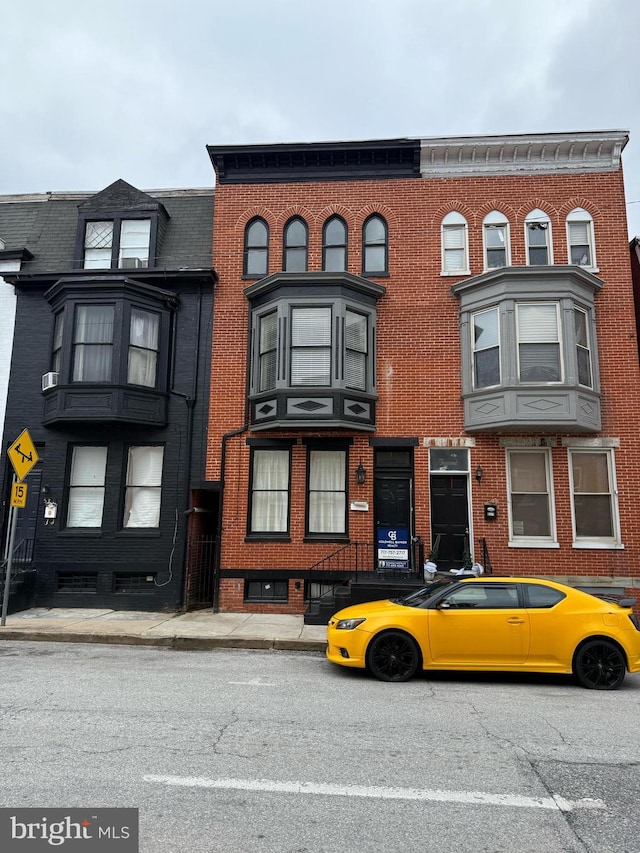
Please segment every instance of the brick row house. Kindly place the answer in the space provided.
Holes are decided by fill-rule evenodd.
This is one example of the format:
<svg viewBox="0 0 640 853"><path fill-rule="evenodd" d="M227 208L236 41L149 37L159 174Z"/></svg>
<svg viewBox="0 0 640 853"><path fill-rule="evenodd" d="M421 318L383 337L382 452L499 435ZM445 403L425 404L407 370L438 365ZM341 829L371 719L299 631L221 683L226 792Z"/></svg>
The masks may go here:
<svg viewBox="0 0 640 853"><path fill-rule="evenodd" d="M18 511L13 555L16 584L25 568L34 566L38 577L31 603L40 606L86 606L149 610L177 609L187 602L211 601L210 571L218 509L216 488L204 482L214 286L216 278L211 261L212 189L143 193L121 179L97 194L59 193L0 197L1 269L16 313L4 426L3 450L27 428L40 458L27 477L27 507ZM2 531L6 542L11 466L4 452L0 486L3 497Z"/></svg>
<svg viewBox="0 0 640 853"><path fill-rule="evenodd" d="M639 585L640 530L638 526L640 380L621 159L627 133L615 132L383 140L329 143L207 146L216 176L214 255L218 280L211 374L207 476L222 496L213 606L220 609L302 613L319 596L346 592L347 584L421 580L423 561L434 551L440 571L451 572L478 561L497 574L540 575L624 591Z"/></svg>

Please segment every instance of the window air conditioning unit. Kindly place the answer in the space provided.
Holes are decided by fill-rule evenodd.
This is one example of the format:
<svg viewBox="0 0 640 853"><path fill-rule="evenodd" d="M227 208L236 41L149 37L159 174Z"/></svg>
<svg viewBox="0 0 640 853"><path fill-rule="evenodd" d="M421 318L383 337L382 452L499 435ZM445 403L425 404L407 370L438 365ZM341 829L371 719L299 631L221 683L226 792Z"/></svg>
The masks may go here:
<svg viewBox="0 0 640 853"><path fill-rule="evenodd" d="M53 387L57 386L59 379L59 372L49 372L42 375L42 391L45 391Z"/></svg>
<svg viewBox="0 0 640 853"><path fill-rule="evenodd" d="M134 257L135 258L129 258L128 261L129 266L135 268L145 268L149 265L146 259Z"/></svg>

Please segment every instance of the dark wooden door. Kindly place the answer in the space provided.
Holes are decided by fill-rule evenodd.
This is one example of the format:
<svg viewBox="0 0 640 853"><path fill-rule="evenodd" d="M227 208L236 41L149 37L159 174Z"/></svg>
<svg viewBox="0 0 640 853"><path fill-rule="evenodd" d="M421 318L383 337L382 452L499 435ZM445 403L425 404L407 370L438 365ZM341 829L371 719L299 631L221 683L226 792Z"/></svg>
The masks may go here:
<svg viewBox="0 0 640 853"><path fill-rule="evenodd" d="M380 474L376 476L375 487L375 518L376 540L379 543L390 536L397 536L398 555L385 557L378 548L377 569L382 570L388 569L406 571L413 569L411 544L412 536L412 478L405 475ZM392 542L388 542L388 548L383 550L393 551ZM406 550L406 558L400 554Z"/></svg>
<svg viewBox="0 0 640 853"><path fill-rule="evenodd" d="M438 571L448 571L453 568L461 568L463 564L463 556L469 528L467 482L466 475L454 474L432 475L430 481L432 543L440 535L439 552L437 561Z"/></svg>

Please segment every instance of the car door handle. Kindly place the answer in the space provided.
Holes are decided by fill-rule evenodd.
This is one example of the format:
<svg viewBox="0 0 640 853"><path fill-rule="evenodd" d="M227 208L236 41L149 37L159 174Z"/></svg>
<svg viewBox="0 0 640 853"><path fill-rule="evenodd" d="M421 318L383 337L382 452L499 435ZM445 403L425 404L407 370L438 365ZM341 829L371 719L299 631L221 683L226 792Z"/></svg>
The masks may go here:
<svg viewBox="0 0 640 853"><path fill-rule="evenodd" d="M507 619L508 624L524 624L525 620L523 618L519 617L511 617Z"/></svg>

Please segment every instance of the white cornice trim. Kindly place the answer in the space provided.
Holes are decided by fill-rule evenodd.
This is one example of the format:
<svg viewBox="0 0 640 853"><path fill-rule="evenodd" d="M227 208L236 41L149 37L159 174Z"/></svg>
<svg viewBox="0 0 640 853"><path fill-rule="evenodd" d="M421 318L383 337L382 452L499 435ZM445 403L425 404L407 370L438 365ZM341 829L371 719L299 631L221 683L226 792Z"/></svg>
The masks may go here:
<svg viewBox="0 0 640 853"><path fill-rule="evenodd" d="M534 174L571 172L616 171L620 166L621 153L630 138L628 132L623 130L608 131L490 136L424 138L420 140L421 152L421 177L461 177L465 176Z"/></svg>

